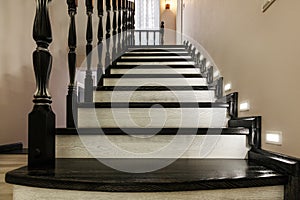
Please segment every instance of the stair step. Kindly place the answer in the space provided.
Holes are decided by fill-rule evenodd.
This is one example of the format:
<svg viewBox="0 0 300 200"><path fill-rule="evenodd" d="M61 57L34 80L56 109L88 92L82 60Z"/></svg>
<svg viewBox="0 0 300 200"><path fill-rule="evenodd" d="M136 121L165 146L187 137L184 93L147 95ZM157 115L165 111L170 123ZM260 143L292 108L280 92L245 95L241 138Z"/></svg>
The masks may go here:
<svg viewBox="0 0 300 200"><path fill-rule="evenodd" d="M186 62L184 61L190 62L194 60L190 57L185 57L187 58L181 57L164 57L160 56L158 57L132 57L134 58L128 57L122 57L117 61L120 62Z"/></svg>
<svg viewBox="0 0 300 200"><path fill-rule="evenodd" d="M161 49L176 48L181 48L185 49L186 46L184 45L141 45L139 46L128 46L128 49Z"/></svg>
<svg viewBox="0 0 300 200"><path fill-rule="evenodd" d="M157 52L155 53L160 52L167 52L172 53L176 52L187 53L189 52L185 49L183 48L134 48L130 49L129 47L128 51L131 52Z"/></svg>
<svg viewBox="0 0 300 200"><path fill-rule="evenodd" d="M144 56L144 57L148 56L152 57L153 56L189 56L191 55L187 52L183 52L181 51L177 52L171 51L173 52L159 52L150 51L146 52L127 52L122 55L128 57Z"/></svg>
<svg viewBox="0 0 300 200"><path fill-rule="evenodd" d="M150 69L137 67L135 68L128 69L112 68L110 69L110 73L113 74L200 74L200 69L198 68L173 68L165 67L158 69L160 68L154 68Z"/></svg>
<svg viewBox="0 0 300 200"><path fill-rule="evenodd" d="M131 91L94 91L94 101L97 102L215 102L215 93L213 90L183 91Z"/></svg>
<svg viewBox="0 0 300 200"><path fill-rule="evenodd" d="M246 200L255 199L283 199L284 195L284 185L288 184L288 177L275 171L253 162L242 159L179 159L172 163L173 160L163 159L103 159L101 163L96 159L56 159L56 170L49 170L29 171L27 167L23 167L10 172L6 176L7 183L26 186L16 186L14 195L16 200L25 199L43 199L48 196L51 199L67 199L80 200L84 197L90 199L133 199L131 200L143 199L147 200L154 199L194 199L221 200L225 198L230 199L242 199ZM159 169L157 171L151 172L149 167L155 167ZM165 163L171 163L168 167L158 167ZM129 168L134 169L135 173L127 173ZM123 171L118 170L120 166ZM107 167L111 165L115 167ZM141 171L145 173L137 173ZM29 182L31 187L28 186ZM147 173L145 171L149 169Z"/></svg>
<svg viewBox="0 0 300 200"><path fill-rule="evenodd" d="M204 90L210 90L208 86L167 86L169 87L163 86L123 86L115 86L117 87L111 86L101 86L96 88L97 91L185 91Z"/></svg>
<svg viewBox="0 0 300 200"><path fill-rule="evenodd" d="M249 128L237 127L239 128L221 128L223 129L215 128L196 128L198 129L192 128L104 128L100 129L94 128L56 128L56 135L79 135L77 134L84 135L109 135L114 136L112 135L118 136L116 135L122 136L122 135L126 136L130 135L135 136L144 135L149 135L153 136L153 132L156 135L249 135Z"/></svg>
<svg viewBox="0 0 300 200"><path fill-rule="evenodd" d="M78 128L116 128L120 127L125 128L200 128L221 128L226 127L228 121L227 114L227 110L228 104L206 103L159 103L154 102L150 103L112 103L79 104L78 115Z"/></svg>
<svg viewBox="0 0 300 200"><path fill-rule="evenodd" d="M165 61L159 62L161 61L151 62L153 61L149 62L142 61L138 62L132 62L124 61L122 62L117 62L117 65L159 65L170 66L175 65L179 66L190 65L195 66L195 62L193 61L179 61L177 62L178 61L171 62L173 61Z"/></svg>
<svg viewBox="0 0 300 200"><path fill-rule="evenodd" d="M187 69L191 68L193 69L198 68L194 65L175 65L171 64L159 65L153 65L147 64L143 65L139 65L135 63L128 64L124 65L121 65L119 62L119 64L114 66L110 66L111 69L130 69L139 67L137 68L140 69L162 69L175 68L173 69L180 68Z"/></svg>
<svg viewBox="0 0 300 200"><path fill-rule="evenodd" d="M181 129L178 134L168 135L155 135L156 132L146 134L142 132L139 134L131 134L131 129L126 129L130 132L126 135L104 135L100 133L96 135L79 134L77 135L56 135L56 150L58 158L114 158L118 159L123 158L160 158L175 159L179 158L200 159L245 159L250 148L247 144L247 135L221 135L221 130L215 132L214 135L209 132L205 135L187 135L181 134ZM197 128L193 131L197 134Z"/></svg>
<svg viewBox="0 0 300 200"><path fill-rule="evenodd" d="M184 78L184 76L188 77L190 75L183 75L183 76L177 74L173 74L173 79L171 76L167 75L167 76L163 74L158 76L157 78L153 78L158 75L155 75L151 74L146 76L142 75L137 75L134 77L133 75L127 75L121 78L115 75L105 76L104 75L103 82L104 86L137 86L135 87L142 86L207 86L207 82L206 78L201 78L199 74L199 76L195 77L195 73L190 76L193 78ZM181 78L178 78L178 76L181 76ZM146 78L147 76L151 78ZM166 77L164 78L161 77Z"/></svg>

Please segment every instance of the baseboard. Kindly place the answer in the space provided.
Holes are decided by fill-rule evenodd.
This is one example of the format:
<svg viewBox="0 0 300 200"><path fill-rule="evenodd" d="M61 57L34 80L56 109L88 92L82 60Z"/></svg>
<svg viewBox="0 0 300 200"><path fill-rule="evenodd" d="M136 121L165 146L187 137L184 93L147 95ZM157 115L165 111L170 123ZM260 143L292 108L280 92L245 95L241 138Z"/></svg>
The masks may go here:
<svg viewBox="0 0 300 200"><path fill-rule="evenodd" d="M25 149L23 149L23 143L12 143L14 144L10 144L0 145L0 154L13 154L11 153L20 154L26 154L27 152L27 150Z"/></svg>

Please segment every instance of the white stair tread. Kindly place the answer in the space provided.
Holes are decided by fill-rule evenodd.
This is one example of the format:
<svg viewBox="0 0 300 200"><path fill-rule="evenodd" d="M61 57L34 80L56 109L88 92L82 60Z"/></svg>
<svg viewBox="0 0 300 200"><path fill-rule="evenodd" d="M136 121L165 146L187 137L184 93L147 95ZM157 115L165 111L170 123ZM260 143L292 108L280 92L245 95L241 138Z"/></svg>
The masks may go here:
<svg viewBox="0 0 300 200"><path fill-rule="evenodd" d="M210 90L205 90L201 91L194 90L196 91L98 91L94 92L94 101L97 102L215 102L215 92Z"/></svg>
<svg viewBox="0 0 300 200"><path fill-rule="evenodd" d="M175 62L170 61L166 62L167 61L163 62L117 62L117 65L195 65L195 62L193 61L177 61L179 62L173 61Z"/></svg>
<svg viewBox="0 0 300 200"><path fill-rule="evenodd" d="M211 159L215 158L232 159L244 159L247 157L247 153L250 149L247 145L247 136L243 135L180 135L172 136L158 135L150 137L124 136L115 136L93 135L89 136L85 135L73 135L71 136L56 136L56 150L58 158L140 158L207 158Z"/></svg>
<svg viewBox="0 0 300 200"><path fill-rule="evenodd" d="M204 78L104 78L104 86L207 86L207 80Z"/></svg>
<svg viewBox="0 0 300 200"><path fill-rule="evenodd" d="M228 121L227 116L227 108L162 108L158 105L153 108L79 108L78 113L78 128L113 128L117 127L128 128L180 128L221 128L225 127Z"/></svg>
<svg viewBox="0 0 300 200"><path fill-rule="evenodd" d="M139 68L127 69L116 69L112 68L111 70L111 74L200 74L200 69L198 68L185 68L187 69L181 68L183 69L177 68L171 68L153 69L143 69Z"/></svg>

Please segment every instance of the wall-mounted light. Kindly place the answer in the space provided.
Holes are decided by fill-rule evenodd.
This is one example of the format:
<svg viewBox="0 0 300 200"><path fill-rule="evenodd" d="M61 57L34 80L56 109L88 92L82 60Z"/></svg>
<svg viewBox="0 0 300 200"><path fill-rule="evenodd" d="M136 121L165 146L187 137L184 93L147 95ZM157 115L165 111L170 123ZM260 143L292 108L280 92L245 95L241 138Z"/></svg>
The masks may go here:
<svg viewBox="0 0 300 200"><path fill-rule="evenodd" d="M232 87L231 83L227 83L224 87L225 92L227 92L231 90L232 88Z"/></svg>
<svg viewBox="0 0 300 200"><path fill-rule="evenodd" d="M171 1L172 0L165 0L165 9L168 10L170 9Z"/></svg>
<svg viewBox="0 0 300 200"><path fill-rule="evenodd" d="M243 112L251 110L250 109L250 105L249 101L244 101L246 102L242 102L240 105L240 111Z"/></svg>
<svg viewBox="0 0 300 200"><path fill-rule="evenodd" d="M282 132L278 131L266 131L266 143L269 144L282 145Z"/></svg>

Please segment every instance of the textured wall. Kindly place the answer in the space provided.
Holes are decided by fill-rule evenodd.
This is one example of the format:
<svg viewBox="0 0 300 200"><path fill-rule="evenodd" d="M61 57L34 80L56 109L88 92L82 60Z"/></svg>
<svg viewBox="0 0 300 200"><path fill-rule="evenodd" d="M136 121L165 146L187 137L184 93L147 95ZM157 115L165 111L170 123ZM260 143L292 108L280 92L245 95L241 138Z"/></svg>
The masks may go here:
<svg viewBox="0 0 300 200"><path fill-rule="evenodd" d="M300 15L299 11L300 7L300 1L296 0L282 1L276 1L270 9L264 15L261 11L261 7L264 1L260 0L243 1L239 0L184 0L185 4L183 23L183 32L202 44L210 54L221 71L221 73L225 78L225 82L231 82L233 86L233 91L238 91L240 95L240 101L246 100L250 100L251 108L250 112L240 113L240 116L259 115L263 115L263 135L268 130L274 130L283 131L283 146L278 146L268 145L263 142L263 147L266 149L294 156L300 157L299 140L300 140L299 121L300 110L298 106L300 96L299 83L300 63L299 65L300 41L300 28L299 23Z"/></svg>

